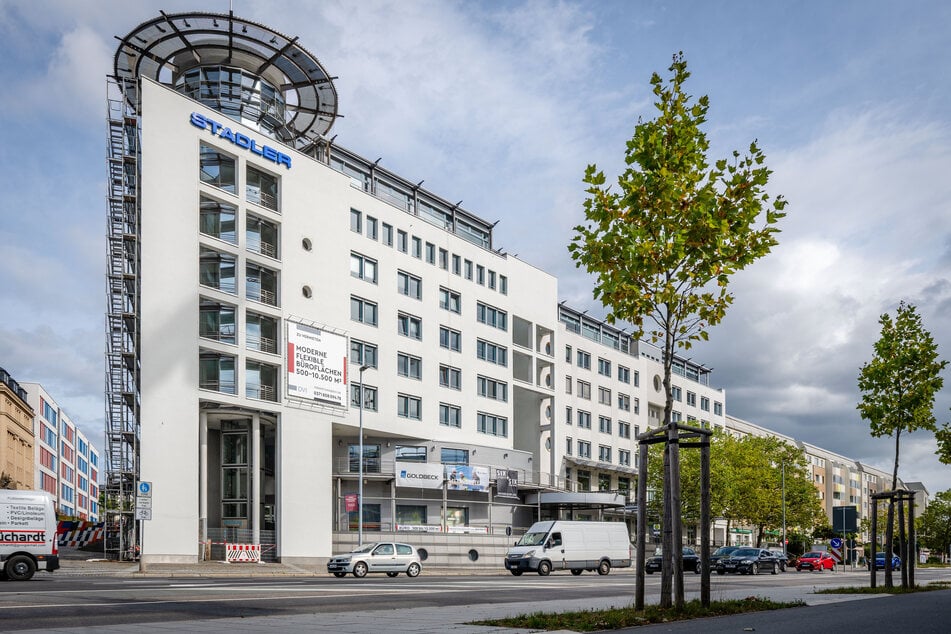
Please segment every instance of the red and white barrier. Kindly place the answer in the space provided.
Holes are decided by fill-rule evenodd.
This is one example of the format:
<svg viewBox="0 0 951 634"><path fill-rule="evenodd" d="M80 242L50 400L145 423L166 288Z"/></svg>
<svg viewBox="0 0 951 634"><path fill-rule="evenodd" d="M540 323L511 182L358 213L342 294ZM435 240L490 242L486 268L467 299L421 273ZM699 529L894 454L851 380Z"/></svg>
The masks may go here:
<svg viewBox="0 0 951 634"><path fill-rule="evenodd" d="M246 544L226 543L226 561L229 563L260 563L261 557L261 544Z"/></svg>

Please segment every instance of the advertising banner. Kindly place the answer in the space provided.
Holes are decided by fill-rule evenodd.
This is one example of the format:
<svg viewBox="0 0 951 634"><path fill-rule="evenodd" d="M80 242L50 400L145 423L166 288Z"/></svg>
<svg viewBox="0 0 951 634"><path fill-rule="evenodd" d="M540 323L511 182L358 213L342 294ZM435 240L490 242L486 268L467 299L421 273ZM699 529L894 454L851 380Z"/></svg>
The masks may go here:
<svg viewBox="0 0 951 634"><path fill-rule="evenodd" d="M322 401L346 408L349 403L347 379L348 345L347 337L324 330L293 322L287 322L287 353L286 364L287 374L286 381L288 397Z"/></svg>
<svg viewBox="0 0 951 634"><path fill-rule="evenodd" d="M445 476L448 481L448 489L453 490L480 491L485 492L488 490L489 482L489 473L487 467L480 467L461 465L445 465Z"/></svg>
<svg viewBox="0 0 951 634"><path fill-rule="evenodd" d="M438 489L442 487L443 481L443 464L416 463L410 462L395 462L396 480L396 486L401 487L412 487L434 489Z"/></svg>
<svg viewBox="0 0 951 634"><path fill-rule="evenodd" d="M347 494L344 496L345 500L345 512L358 512L358 494Z"/></svg>
<svg viewBox="0 0 951 634"><path fill-rule="evenodd" d="M496 491L498 496L509 497L517 497L518 487L518 473L516 470L496 469Z"/></svg>

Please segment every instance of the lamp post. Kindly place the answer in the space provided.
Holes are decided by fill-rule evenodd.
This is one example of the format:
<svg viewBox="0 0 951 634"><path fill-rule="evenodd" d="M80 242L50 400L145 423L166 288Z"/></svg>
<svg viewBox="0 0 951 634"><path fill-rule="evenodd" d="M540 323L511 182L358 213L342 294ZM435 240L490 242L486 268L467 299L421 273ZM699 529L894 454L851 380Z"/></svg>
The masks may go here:
<svg viewBox="0 0 951 634"><path fill-rule="evenodd" d="M362 365L359 369L359 459L358 473L359 475L358 488L358 547L363 547L363 490L364 458L363 413L364 407L364 394L363 373L370 366L366 365Z"/></svg>
<svg viewBox="0 0 951 634"><path fill-rule="evenodd" d="M788 549L786 531L786 517L785 494L785 463L784 460L781 464L782 511L782 529L783 551L788 561Z"/></svg>

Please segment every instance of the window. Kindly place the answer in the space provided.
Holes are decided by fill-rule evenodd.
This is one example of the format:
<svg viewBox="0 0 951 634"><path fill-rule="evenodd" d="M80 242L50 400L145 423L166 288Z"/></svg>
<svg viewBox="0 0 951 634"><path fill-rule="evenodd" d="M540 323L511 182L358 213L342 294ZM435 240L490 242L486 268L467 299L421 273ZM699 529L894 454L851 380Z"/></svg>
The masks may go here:
<svg viewBox="0 0 951 634"><path fill-rule="evenodd" d="M484 324L497 328L507 332L507 313L502 310L480 302L477 302L477 321Z"/></svg>
<svg viewBox="0 0 951 634"><path fill-rule="evenodd" d="M722 416L723 412L723 407L722 403L716 402L714 402L714 415L721 416Z"/></svg>
<svg viewBox="0 0 951 634"><path fill-rule="evenodd" d="M618 421L618 434L620 438L630 439L631 435L631 427L629 422Z"/></svg>
<svg viewBox="0 0 951 634"><path fill-rule="evenodd" d="M398 271L398 291L399 293L418 300L421 299L421 278L403 271Z"/></svg>
<svg viewBox="0 0 951 634"><path fill-rule="evenodd" d="M400 252L404 253L408 253L407 233L402 230L397 230L397 247Z"/></svg>
<svg viewBox="0 0 951 634"><path fill-rule="evenodd" d="M709 398L701 396L700 401L700 409L704 411L710 411L710 402Z"/></svg>
<svg viewBox="0 0 951 634"><path fill-rule="evenodd" d="M440 425L458 428L461 428L461 411L460 407L454 405L443 403L439 403L439 421Z"/></svg>
<svg viewBox="0 0 951 634"><path fill-rule="evenodd" d="M385 246L393 246L393 227L386 223L382 223L382 241Z"/></svg>
<svg viewBox="0 0 951 634"><path fill-rule="evenodd" d="M201 182L214 186L232 194L237 194L235 160L234 158L220 152L214 148L201 144L200 149L200 178Z"/></svg>
<svg viewBox="0 0 951 634"><path fill-rule="evenodd" d="M618 464L622 466L631 466L630 457L631 453L629 450L619 449L618 456ZM627 485L629 489L629 481Z"/></svg>
<svg viewBox="0 0 951 634"><path fill-rule="evenodd" d="M465 258L464 262L465 278L471 281L473 278L473 262Z"/></svg>
<svg viewBox="0 0 951 634"><path fill-rule="evenodd" d="M412 256L418 259L421 259L422 243L420 237L412 236Z"/></svg>
<svg viewBox="0 0 951 634"><path fill-rule="evenodd" d="M565 359L567 363L571 363L573 359L572 352L572 348L569 344L565 346L566 355L566 359Z"/></svg>
<svg viewBox="0 0 951 634"><path fill-rule="evenodd" d="M603 416L599 416L599 432L608 434L612 434L612 423L611 418Z"/></svg>
<svg viewBox="0 0 951 634"><path fill-rule="evenodd" d="M350 301L351 305L351 320L373 326L377 326L378 314L377 304L368 300L351 295Z"/></svg>
<svg viewBox="0 0 951 634"><path fill-rule="evenodd" d="M355 339L350 339L350 362L359 366L368 366L373 368L377 368L378 349L376 345Z"/></svg>
<svg viewBox="0 0 951 634"><path fill-rule="evenodd" d="M415 379L421 379L421 365L422 361L421 358L403 353L398 353L398 375Z"/></svg>
<svg viewBox="0 0 951 634"><path fill-rule="evenodd" d="M682 401L682 392L680 386L672 386L671 389L673 400L680 402Z"/></svg>
<svg viewBox="0 0 951 634"><path fill-rule="evenodd" d="M272 354L278 354L279 321L277 318L246 311L246 348Z"/></svg>
<svg viewBox="0 0 951 634"><path fill-rule="evenodd" d="M461 370L458 368L443 364L439 365L439 382L441 386L457 390L461 390Z"/></svg>
<svg viewBox="0 0 951 634"><path fill-rule="evenodd" d="M380 473L381 469L381 449L379 444L368 444L364 441L363 446L362 465L364 473ZM356 444L348 445L349 471L353 473L359 472L361 459L360 450L360 445Z"/></svg>
<svg viewBox="0 0 951 634"><path fill-rule="evenodd" d="M618 365L618 370L617 377L619 381L626 384L630 384L630 369L626 367Z"/></svg>
<svg viewBox="0 0 951 634"><path fill-rule="evenodd" d="M566 394L572 394L573 379L570 375L566 375L565 380L566 378Z"/></svg>
<svg viewBox="0 0 951 634"><path fill-rule="evenodd" d="M639 372L635 370L634 373L634 379L633 383L635 387L639 387Z"/></svg>
<svg viewBox="0 0 951 634"><path fill-rule="evenodd" d="M682 416L681 412L675 410L671 412L671 422L677 423L682 421Z"/></svg>
<svg viewBox="0 0 951 634"><path fill-rule="evenodd" d="M577 380L577 397L587 400L591 400L591 384L581 380Z"/></svg>
<svg viewBox="0 0 951 634"><path fill-rule="evenodd" d="M618 487L618 491L625 492L630 492L630 478L626 477L618 476L617 481ZM622 458L623 457L619 456L619 463ZM630 452L626 452L628 453L628 461ZM629 467L629 460L627 464Z"/></svg>
<svg viewBox="0 0 951 634"><path fill-rule="evenodd" d="M274 402L278 401L278 376L279 368L273 365L251 360L246 360L245 377L246 386L245 397Z"/></svg>
<svg viewBox="0 0 951 634"><path fill-rule="evenodd" d="M591 364L591 354L585 351L579 350L577 352L577 363L578 367L585 369L590 370Z"/></svg>
<svg viewBox="0 0 951 634"><path fill-rule="evenodd" d="M426 463L428 454L425 446L403 446L397 445L395 453L395 460L398 461L403 462Z"/></svg>
<svg viewBox="0 0 951 634"><path fill-rule="evenodd" d="M477 431L489 435L501 437L507 437L507 420L505 417L479 412L477 416Z"/></svg>
<svg viewBox="0 0 951 634"><path fill-rule="evenodd" d="M350 266L351 276L375 284L377 283L377 261L357 253L351 251L350 262Z"/></svg>
<svg viewBox="0 0 951 634"><path fill-rule="evenodd" d="M449 262L449 255L447 250L440 248L439 251L439 267L444 270L448 270Z"/></svg>
<svg viewBox="0 0 951 634"><path fill-rule="evenodd" d="M601 445L599 447L599 462L610 463L611 461L611 457L612 453L611 448L612 447Z"/></svg>
<svg viewBox="0 0 951 634"><path fill-rule="evenodd" d="M505 402L507 401L507 383L499 381L480 375L477 379L478 395L487 398Z"/></svg>
<svg viewBox="0 0 951 634"><path fill-rule="evenodd" d="M218 201L202 195L200 199L200 233L237 245L236 218L237 206Z"/></svg>
<svg viewBox="0 0 951 634"><path fill-rule="evenodd" d="M235 273L236 269L236 258L233 254L223 253L203 247L200 247L200 285L216 289L226 293L237 294Z"/></svg>
<svg viewBox="0 0 951 634"><path fill-rule="evenodd" d="M398 394L398 417L416 420L421 420L421 398L405 394Z"/></svg>
<svg viewBox="0 0 951 634"><path fill-rule="evenodd" d="M366 237L373 240L377 240L377 230L378 222L376 218L367 215L366 220Z"/></svg>
<svg viewBox="0 0 951 634"><path fill-rule="evenodd" d="M481 339L477 339L477 357L482 360L501 366L507 366L507 350L506 348Z"/></svg>
<svg viewBox="0 0 951 634"><path fill-rule="evenodd" d="M461 259L459 255L453 254L452 257L452 270L453 274L457 275L461 275Z"/></svg>
<svg viewBox="0 0 951 634"><path fill-rule="evenodd" d="M573 452L573 441L571 437L566 437L565 453L570 456Z"/></svg>
<svg viewBox="0 0 951 634"><path fill-rule="evenodd" d="M351 208L350 213L350 225L351 231L362 234L362 213L358 210Z"/></svg>
<svg viewBox="0 0 951 634"><path fill-rule="evenodd" d="M485 285L485 268L481 265L476 265L476 282L480 285Z"/></svg>
<svg viewBox="0 0 951 634"><path fill-rule="evenodd" d="M630 411L630 396L625 394L618 393L618 409L625 411Z"/></svg>
<svg viewBox="0 0 951 634"><path fill-rule="evenodd" d="M426 259L427 263L431 264L435 264L435 260L436 248L434 244L427 242L425 244L426 255Z"/></svg>
<svg viewBox="0 0 951 634"><path fill-rule="evenodd" d="M576 425L580 428L589 429L591 428L591 413L586 411L578 410L577 415L578 424Z"/></svg>
<svg viewBox="0 0 951 634"><path fill-rule="evenodd" d="M612 397L611 390L600 386L598 390L599 394L599 403L605 405L612 405Z"/></svg>
<svg viewBox="0 0 951 634"><path fill-rule="evenodd" d="M248 250L268 257L277 259L279 256L278 252L279 244L279 227L277 224L249 214L247 218L246 237Z"/></svg>
<svg viewBox="0 0 951 634"><path fill-rule="evenodd" d="M572 408L570 407L566 407L566 424L568 425L572 425Z"/></svg>
<svg viewBox="0 0 951 634"><path fill-rule="evenodd" d="M444 464L454 465L469 465L469 451L464 449L446 448L441 448L441 457L440 462Z"/></svg>
<svg viewBox="0 0 951 634"><path fill-rule="evenodd" d="M350 386L350 403L352 407L360 408L360 394L363 393L363 409L371 411L377 411L377 388L373 386L365 385L355 382L351 382Z"/></svg>
<svg viewBox="0 0 951 634"><path fill-rule="evenodd" d="M271 210L278 211L278 178L275 176L262 171L248 164L247 171L246 200Z"/></svg>
<svg viewBox="0 0 951 634"><path fill-rule="evenodd" d="M460 293L451 290L444 287L440 287L439 292L439 304L440 308L459 314L461 313L461 297Z"/></svg>
<svg viewBox="0 0 951 634"><path fill-rule="evenodd" d="M278 272L256 264L248 263L246 267L245 280L246 278L246 296L248 300L257 301L272 306L278 306Z"/></svg>
<svg viewBox="0 0 951 634"><path fill-rule="evenodd" d="M461 351L461 332L444 326L440 326L440 347L448 349L452 351L459 352Z"/></svg>
<svg viewBox="0 0 951 634"><path fill-rule="evenodd" d="M398 313L398 334L417 340L422 340L422 333L421 318L405 313Z"/></svg>
<svg viewBox="0 0 951 634"><path fill-rule="evenodd" d="M496 285L496 272L492 271L493 270L488 270L488 288L495 291Z"/></svg>
<svg viewBox="0 0 951 634"><path fill-rule="evenodd" d="M639 398L634 398L633 401L633 413L635 414L639 414Z"/></svg>
<svg viewBox="0 0 951 634"><path fill-rule="evenodd" d="M578 444L578 457L583 458L591 458L591 442L579 440L577 444ZM579 483L579 487L580 489L582 473L588 473L586 472L578 471Z"/></svg>
<svg viewBox="0 0 951 634"><path fill-rule="evenodd" d="M611 363L608 359L598 358L598 374L608 377L612 376L611 375Z"/></svg>
<svg viewBox="0 0 951 634"><path fill-rule="evenodd" d="M499 275L499 292L504 295L506 295L508 290L507 285L507 277L503 275Z"/></svg>
<svg viewBox="0 0 951 634"><path fill-rule="evenodd" d="M201 337L223 343L236 344L235 307L203 299L200 302L199 325L199 333Z"/></svg>
<svg viewBox="0 0 951 634"><path fill-rule="evenodd" d="M696 394L687 390L686 395L686 402L688 406L696 406Z"/></svg>
<svg viewBox="0 0 951 634"><path fill-rule="evenodd" d="M202 352L199 356L199 388L216 391L228 394L236 395L235 362L235 357L211 352Z"/></svg>

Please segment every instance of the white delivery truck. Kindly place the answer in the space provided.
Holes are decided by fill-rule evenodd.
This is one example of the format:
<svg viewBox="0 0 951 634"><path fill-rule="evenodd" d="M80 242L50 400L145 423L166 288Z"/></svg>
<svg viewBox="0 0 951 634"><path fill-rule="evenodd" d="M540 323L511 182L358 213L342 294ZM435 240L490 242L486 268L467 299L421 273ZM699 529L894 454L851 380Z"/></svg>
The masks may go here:
<svg viewBox="0 0 951 634"><path fill-rule="evenodd" d="M543 576L547 575L553 570L571 570L573 575L580 575L584 570L595 571L602 575L608 574L612 567L630 567L632 547L626 523L620 522L570 521L555 520L534 523L505 557L505 566L515 577L526 571L534 571Z"/></svg>
<svg viewBox="0 0 951 634"><path fill-rule="evenodd" d="M54 571L59 568L57 533L57 520L52 496L44 492L0 489L0 578L23 581L31 579L36 570Z"/></svg>

